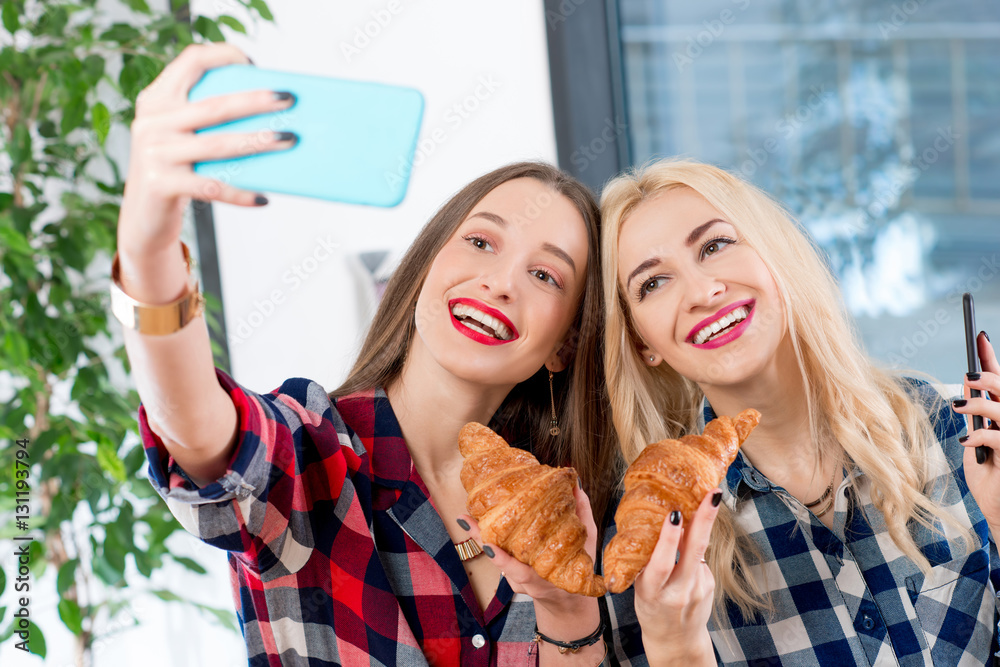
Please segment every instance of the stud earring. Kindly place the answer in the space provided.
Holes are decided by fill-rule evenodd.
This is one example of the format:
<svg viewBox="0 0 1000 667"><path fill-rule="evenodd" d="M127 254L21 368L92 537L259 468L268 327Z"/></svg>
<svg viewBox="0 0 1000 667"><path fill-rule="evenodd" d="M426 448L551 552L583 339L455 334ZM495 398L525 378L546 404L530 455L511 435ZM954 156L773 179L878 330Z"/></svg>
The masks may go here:
<svg viewBox="0 0 1000 667"><path fill-rule="evenodd" d="M650 355L649 360L650 362L654 362L655 361L655 357L654 355Z"/></svg>
<svg viewBox="0 0 1000 667"><path fill-rule="evenodd" d="M554 393L553 382L554 374L550 369L548 372L549 377L550 393L551 406L552 414L549 431L550 435L555 436L559 435L561 431L559 427L554 400Z"/></svg>

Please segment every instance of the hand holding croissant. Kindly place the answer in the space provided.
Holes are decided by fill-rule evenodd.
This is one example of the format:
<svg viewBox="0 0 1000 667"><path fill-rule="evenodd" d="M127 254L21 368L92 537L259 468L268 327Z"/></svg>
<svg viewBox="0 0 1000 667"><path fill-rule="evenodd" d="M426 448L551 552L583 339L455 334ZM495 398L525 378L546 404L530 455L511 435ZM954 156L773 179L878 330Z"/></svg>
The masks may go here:
<svg viewBox="0 0 1000 667"><path fill-rule="evenodd" d="M577 474L572 468L556 468L540 464L529 452L511 447L498 435L482 424L471 422L462 428L459 435L459 448L465 459L460 478L468 494L467 504L470 515L478 521L483 542L497 545L518 560L531 566L539 576L567 592L597 597L605 593L603 578L594 574L593 558L585 551L586 529L577 516L573 490L577 483Z"/></svg>
<svg viewBox="0 0 1000 667"><path fill-rule="evenodd" d="M604 569L608 589L616 594L631 586L639 572L649 561L665 519L674 510L681 511L685 525L690 522L702 498L720 483L739 448L759 421L761 413L749 408L733 418L723 416L709 422L702 435L686 435L677 440L669 439L648 445L629 467L624 479L625 492L614 517L618 532L604 550Z"/></svg>

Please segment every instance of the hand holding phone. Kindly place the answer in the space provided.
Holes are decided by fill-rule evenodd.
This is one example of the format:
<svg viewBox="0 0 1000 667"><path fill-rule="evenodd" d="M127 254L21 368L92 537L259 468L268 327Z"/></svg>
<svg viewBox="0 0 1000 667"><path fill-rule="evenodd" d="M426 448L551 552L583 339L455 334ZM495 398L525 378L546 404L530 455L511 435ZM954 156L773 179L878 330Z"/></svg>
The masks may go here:
<svg viewBox="0 0 1000 667"><path fill-rule="evenodd" d="M194 101L209 97L253 90L288 91L295 97L295 104L289 109L273 113L260 114L199 130L200 135L220 133L248 133L257 131L292 132L298 137L298 144L287 150L195 163L195 172L240 188L313 197L335 201L388 207L397 205L405 195L414 158L424 105L421 93L411 88L267 70L248 65L230 65L209 70L190 90L189 100Z"/></svg>
<svg viewBox="0 0 1000 667"><path fill-rule="evenodd" d="M975 323L974 304L972 294L967 292L963 294L963 310L967 356L968 373L980 372L977 343L977 333ZM990 449L984 446L976 446L976 459L979 464L985 463ZM979 415L972 415L972 431L983 428L983 418ZM970 397L975 398L981 397L981 391L976 389L970 389Z"/></svg>

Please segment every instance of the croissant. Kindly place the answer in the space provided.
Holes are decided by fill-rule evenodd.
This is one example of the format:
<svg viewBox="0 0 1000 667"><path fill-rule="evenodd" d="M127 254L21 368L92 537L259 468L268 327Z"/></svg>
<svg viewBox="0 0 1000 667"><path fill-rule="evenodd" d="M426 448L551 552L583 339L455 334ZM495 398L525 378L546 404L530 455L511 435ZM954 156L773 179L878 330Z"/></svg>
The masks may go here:
<svg viewBox="0 0 1000 667"><path fill-rule="evenodd" d="M577 473L574 469L543 465L529 452L509 446L505 440L483 424L470 422L461 429L459 436L460 451L465 458L460 478L468 494L467 505L469 513L478 521L483 542L495 544L532 568L544 579L568 592L595 597L602 596L606 590L601 576L595 574L593 560L585 550L586 530L575 512L574 488L577 484Z"/></svg>
<svg viewBox="0 0 1000 667"><path fill-rule="evenodd" d="M739 448L759 421L760 412L747 408L735 418L721 416L709 422L702 435L686 435L677 440L667 439L647 446L629 467L624 478L624 494L615 514L617 533L604 550L604 571L608 589L615 594L626 590L649 561L665 519L674 510L680 510L685 526L690 521L704 496L720 483Z"/></svg>

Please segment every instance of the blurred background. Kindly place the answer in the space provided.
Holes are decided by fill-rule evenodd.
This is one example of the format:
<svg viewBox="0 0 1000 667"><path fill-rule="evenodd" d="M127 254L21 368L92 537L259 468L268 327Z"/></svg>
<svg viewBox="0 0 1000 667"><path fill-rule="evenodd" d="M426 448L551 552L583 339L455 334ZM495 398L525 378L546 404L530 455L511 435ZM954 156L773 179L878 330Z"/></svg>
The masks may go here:
<svg viewBox="0 0 1000 667"><path fill-rule="evenodd" d="M869 350L889 367L921 370L953 383L965 372L960 293L974 293L980 329L1000 328L1000 4L969 1L842 0L822 3L786 0L513 0L503 3L389 0L330 3L313 0L103 0L89 3L95 34L117 25L150 25L158 11L191 25L187 40L225 39L243 48L259 67L418 87L425 96L425 116L407 198L393 209L366 208L277 195L262 209L193 205L184 231L215 313L213 330L218 364L251 390L269 391L291 376L310 377L332 389L345 377L385 280L422 225L449 196L477 175L508 162L532 158L556 162L596 190L621 169L659 157L684 155L732 170L771 193L799 218L827 255ZM246 665L242 637L233 628L226 556L152 518L157 499L142 495L142 459L131 422L110 436L91 426L48 436L58 423L99 423L88 411L87 360L107 356L107 381L123 398L117 408L134 417L136 401L120 358L120 330L114 322L103 337L72 330L57 347L61 354L85 337L95 356L37 365L51 418L39 420L36 380L0 369L4 474L11 469L12 438L31 432L40 498L33 511L46 532L35 544L33 621L47 640L45 660L13 649L13 526L0 537L0 653L2 665ZM91 168L106 183L110 234L128 154L128 104L144 78L128 74L137 56L124 40L106 56L111 74L77 95L87 101L76 136L84 143L96 132L107 159ZM0 355L34 350L37 341L14 338L18 318L34 312L30 288L21 297L15 255L35 258L45 242L32 237L25 247L0 223L1 289L13 290ZM107 251L75 259L80 242L55 247L44 276L66 261L85 265L73 285L92 281L103 295L110 261ZM52 3L4 2L0 44L6 52L26 52L32 40L12 12L51 12ZM67 224L75 200L63 198L51 217L23 223L39 235L46 224ZM83 471L96 479L68 497L62 483ZM0 520L14 516L10 492L0 481ZM16 150L10 178L0 172L5 194L18 183ZM56 466L71 451L94 460ZM0 133L7 151L20 140L13 130ZM56 327L66 313L40 306ZM0 99L8 100L13 79L3 76ZM97 190L73 184L85 199ZM73 97L54 116L65 119Z"/></svg>

